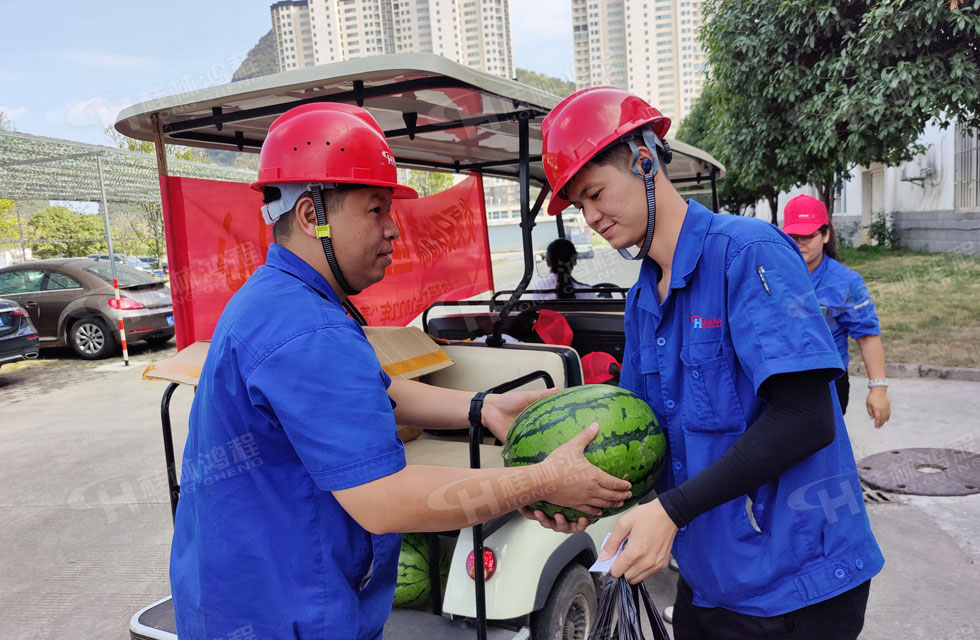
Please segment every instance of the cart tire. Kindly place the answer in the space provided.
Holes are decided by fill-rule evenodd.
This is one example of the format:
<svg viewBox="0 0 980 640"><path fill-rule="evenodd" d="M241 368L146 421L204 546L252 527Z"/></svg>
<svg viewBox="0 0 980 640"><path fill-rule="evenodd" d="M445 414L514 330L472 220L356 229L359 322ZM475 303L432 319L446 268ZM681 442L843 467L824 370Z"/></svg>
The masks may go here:
<svg viewBox="0 0 980 640"><path fill-rule="evenodd" d="M114 335L108 330L105 324L101 319L94 317L78 319L72 326L69 333L69 345L78 357L89 360L102 359L112 354L117 349L117 342Z"/></svg>
<svg viewBox="0 0 980 640"><path fill-rule="evenodd" d="M586 640L594 620L597 604L596 588L591 576L582 565L572 564L564 570L556 581L543 608L539 611L532 613L531 620L532 640Z"/></svg>

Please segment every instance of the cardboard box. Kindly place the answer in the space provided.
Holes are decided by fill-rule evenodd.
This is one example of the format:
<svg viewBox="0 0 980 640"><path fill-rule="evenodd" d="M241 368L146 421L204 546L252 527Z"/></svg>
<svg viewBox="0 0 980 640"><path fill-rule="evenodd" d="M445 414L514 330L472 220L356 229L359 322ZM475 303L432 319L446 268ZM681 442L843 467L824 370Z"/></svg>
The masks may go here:
<svg viewBox="0 0 980 640"><path fill-rule="evenodd" d="M430 337L416 327L364 327L365 333L386 373L393 378L413 379L449 366L455 363ZM159 380L190 385L196 388L210 345L210 341L200 341L188 346L169 359L148 366L142 374L143 380ZM422 429L412 426L398 425L398 434L403 441L408 442L422 433Z"/></svg>
<svg viewBox="0 0 980 640"><path fill-rule="evenodd" d="M169 359L150 365L143 371L142 378L146 380L160 380L190 385L196 388L209 347L211 341L199 341L185 348Z"/></svg>
<svg viewBox="0 0 980 640"><path fill-rule="evenodd" d="M365 334L372 345L381 364L386 373L393 378L416 379L426 374L451 366L454 362L429 336L416 327L364 327Z"/></svg>

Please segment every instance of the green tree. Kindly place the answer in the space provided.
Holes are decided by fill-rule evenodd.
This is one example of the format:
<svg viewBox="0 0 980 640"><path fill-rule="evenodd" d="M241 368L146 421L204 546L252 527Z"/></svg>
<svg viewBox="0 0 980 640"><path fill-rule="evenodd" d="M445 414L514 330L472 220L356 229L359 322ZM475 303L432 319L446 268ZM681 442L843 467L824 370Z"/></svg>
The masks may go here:
<svg viewBox="0 0 980 640"><path fill-rule="evenodd" d="M0 131L8 131L13 130L13 126L11 121L7 115L4 111L0 110Z"/></svg>
<svg viewBox="0 0 980 640"><path fill-rule="evenodd" d="M416 190L420 197L426 197L447 189L453 185L453 181L452 174L443 172L412 170L407 170L407 175L405 181L406 185Z"/></svg>
<svg viewBox="0 0 980 640"><path fill-rule="evenodd" d="M125 136L110 126L105 128L104 132L119 149L137 152L151 155L155 154L155 147L153 142L138 140ZM175 159L196 162L206 162L207 160L204 150L195 148L176 145L166 145L168 161Z"/></svg>
<svg viewBox="0 0 980 640"><path fill-rule="evenodd" d="M72 257L82 256L93 253L106 252L104 237L104 228L102 216L79 213L62 206L51 206L36 212L32 215L25 231L29 236L29 243L35 258Z"/></svg>
<svg viewBox="0 0 980 640"><path fill-rule="evenodd" d="M15 205L13 201L5 199L0 199L0 246L5 246L14 244L19 238L16 216L13 210Z"/></svg>
<svg viewBox="0 0 980 640"><path fill-rule="evenodd" d="M766 196L762 190L747 188L743 182L744 178L738 160L728 156L726 148L719 143L717 133L716 113L717 95L713 87L708 83L703 89L690 112L681 123L675 135L678 140L695 146L709 153L722 163L726 169L726 175L718 184L719 207L735 215L744 215L748 209Z"/></svg>
<svg viewBox="0 0 980 640"><path fill-rule="evenodd" d="M926 123L935 118L944 127L955 117L971 126L980 125L980 51L980 16L974 6L931 0L816 0L806 3L765 0L708 0L703 7L706 20L701 35L718 101L715 117L717 137L726 157L738 159L745 186L780 191L797 184L815 184L830 210L834 191L852 167L877 162L893 164L913 158L922 149L916 142Z"/></svg>
<svg viewBox="0 0 980 640"><path fill-rule="evenodd" d="M543 90L563 98L569 95L575 91L575 86L574 82L566 81L559 78L538 73L520 68L516 68L515 73L517 81Z"/></svg>

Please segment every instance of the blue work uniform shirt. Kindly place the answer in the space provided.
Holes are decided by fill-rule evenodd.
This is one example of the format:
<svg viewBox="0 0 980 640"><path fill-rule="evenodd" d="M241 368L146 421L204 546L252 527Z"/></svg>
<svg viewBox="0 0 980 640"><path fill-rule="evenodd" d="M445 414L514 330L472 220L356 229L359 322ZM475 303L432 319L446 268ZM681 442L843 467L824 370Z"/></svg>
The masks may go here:
<svg viewBox="0 0 980 640"><path fill-rule="evenodd" d="M296 255L273 243L266 261L230 300L217 325L192 406L171 555L171 586L180 640L206 640L235 637L325 639L379 638L392 604L401 536L369 534L339 505L331 492L370 482L403 469L405 458L386 389L390 382L359 326L345 314L340 301L324 278Z"/></svg>
<svg viewBox="0 0 980 640"><path fill-rule="evenodd" d="M771 375L808 370L829 370L828 378L840 376L842 363L816 301L800 251L788 236L762 220L714 214L696 202L690 201L672 262L669 294L661 304L656 287L661 271L655 262L645 257L638 280L628 294L625 319L626 348L620 385L639 394L652 406L668 436L668 459L662 482L663 491L676 486L717 460L761 414L767 403L757 395L760 385ZM755 616L777 616L832 597L862 584L883 568L883 558L870 529L851 447L832 383L828 381L834 400L836 434L834 442L750 493L703 513L679 530L672 548L683 576L694 592L694 605L728 609Z"/></svg>
<svg viewBox="0 0 980 640"><path fill-rule="evenodd" d="M823 315L831 330L835 343L843 361L845 371L849 363L848 337L857 338L880 335L880 328L875 306L860 275L829 256L824 255L820 263L814 271L810 273L810 279Z"/></svg>

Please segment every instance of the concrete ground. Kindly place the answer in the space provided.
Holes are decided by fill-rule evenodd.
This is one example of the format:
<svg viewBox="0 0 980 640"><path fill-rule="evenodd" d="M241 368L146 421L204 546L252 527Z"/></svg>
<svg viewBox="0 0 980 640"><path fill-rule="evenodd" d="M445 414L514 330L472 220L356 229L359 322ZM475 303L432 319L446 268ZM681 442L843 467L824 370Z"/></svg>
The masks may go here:
<svg viewBox="0 0 980 640"><path fill-rule="evenodd" d="M139 375L151 352L127 370L112 362L93 366L91 376L71 376L66 383L0 398L0 577L0 638L11 640L78 638L121 640L128 637L128 620L136 610L168 594L167 565L172 531L159 424L159 402L165 383L142 381ZM885 571L873 581L864 640L921 639L974 640L980 636L980 495L955 498L896 497L894 503L869 505L872 522L887 561ZM980 383L918 379L894 380L890 389L894 418L878 432L861 413L863 379L853 379L854 400L850 415L850 429L857 457L901 447L948 447L980 451ZM186 431L186 419L192 395L187 387L175 393L172 411L179 457ZM648 581L658 605L670 604L675 574L666 570Z"/></svg>

